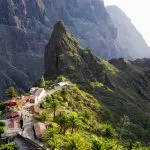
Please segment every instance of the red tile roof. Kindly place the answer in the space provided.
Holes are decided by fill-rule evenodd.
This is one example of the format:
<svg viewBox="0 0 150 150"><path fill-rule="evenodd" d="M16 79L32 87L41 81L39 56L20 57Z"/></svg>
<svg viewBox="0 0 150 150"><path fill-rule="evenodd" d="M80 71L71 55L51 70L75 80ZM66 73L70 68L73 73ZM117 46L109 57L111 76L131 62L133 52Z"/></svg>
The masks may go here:
<svg viewBox="0 0 150 150"><path fill-rule="evenodd" d="M15 106L19 104L21 105L25 105L26 103L30 102L30 96L23 96L22 98L18 99L17 97L13 97L13 98L4 102L6 105L10 107Z"/></svg>
<svg viewBox="0 0 150 150"><path fill-rule="evenodd" d="M39 121L39 123L35 123L34 126L35 133L37 137L41 137L44 132L46 131L46 127L44 123L40 123Z"/></svg>

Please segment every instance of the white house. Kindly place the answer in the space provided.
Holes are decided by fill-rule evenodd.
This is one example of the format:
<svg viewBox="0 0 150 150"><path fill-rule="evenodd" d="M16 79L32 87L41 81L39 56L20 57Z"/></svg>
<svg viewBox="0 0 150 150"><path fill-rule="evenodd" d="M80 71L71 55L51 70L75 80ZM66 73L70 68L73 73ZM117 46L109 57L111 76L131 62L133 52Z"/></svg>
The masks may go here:
<svg viewBox="0 0 150 150"><path fill-rule="evenodd" d="M32 87L34 88L31 88L30 93L31 95L30 94L31 103L37 103L44 97L46 92L44 88Z"/></svg>

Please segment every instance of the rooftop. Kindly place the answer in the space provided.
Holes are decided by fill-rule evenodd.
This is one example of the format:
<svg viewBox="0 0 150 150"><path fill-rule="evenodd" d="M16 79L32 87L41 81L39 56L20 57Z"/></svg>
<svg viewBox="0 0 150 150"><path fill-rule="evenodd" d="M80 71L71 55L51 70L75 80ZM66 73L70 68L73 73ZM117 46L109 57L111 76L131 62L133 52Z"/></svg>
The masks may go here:
<svg viewBox="0 0 150 150"><path fill-rule="evenodd" d="M43 123L37 122L39 123L35 123L34 126L35 133L37 137L39 137L46 131L46 127L44 123Z"/></svg>
<svg viewBox="0 0 150 150"><path fill-rule="evenodd" d="M44 88L33 87L33 89L32 87L30 91L31 95L38 96L41 94L44 89Z"/></svg>
<svg viewBox="0 0 150 150"><path fill-rule="evenodd" d="M30 98L30 96L23 96L21 97L13 97L13 98L8 100L4 102L7 106L11 107L12 106L20 105L24 105L29 102Z"/></svg>

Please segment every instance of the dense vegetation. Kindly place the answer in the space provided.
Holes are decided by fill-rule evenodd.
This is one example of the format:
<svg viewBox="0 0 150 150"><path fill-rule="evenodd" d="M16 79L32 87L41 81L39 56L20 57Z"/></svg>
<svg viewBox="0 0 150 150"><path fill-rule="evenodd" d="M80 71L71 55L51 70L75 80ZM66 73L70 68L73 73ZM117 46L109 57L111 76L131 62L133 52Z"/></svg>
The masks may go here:
<svg viewBox="0 0 150 150"><path fill-rule="evenodd" d="M130 121L130 125L128 130L130 133L130 137L121 135L126 139L130 139L132 141L142 141L145 145L149 145L150 137L150 111L149 107L150 97L150 60L146 59L133 61L125 60L121 58L119 59L113 59L109 61L97 57L88 49L81 48L78 43L73 37L72 35L67 32L63 23L59 21L55 24L53 32L50 40L46 48L45 57L45 75L46 79L52 79L52 80L61 75L69 79L72 83L76 83L79 88L84 91L90 94L95 98L96 98L101 105L101 112L97 113L101 116L101 121L111 124L113 127L117 128L119 122L121 117L128 116Z"/></svg>
<svg viewBox="0 0 150 150"><path fill-rule="evenodd" d="M5 123L1 121L0 122L0 138L1 136L4 132Z"/></svg>
<svg viewBox="0 0 150 150"><path fill-rule="evenodd" d="M0 150L16 150L16 147L14 143L13 142L9 142L3 141L0 140ZM3 132L4 134L5 126L5 122L1 121L0 122L0 137L1 139Z"/></svg>
<svg viewBox="0 0 150 150"><path fill-rule="evenodd" d="M10 98L17 97L18 96L18 92L14 87L10 87L7 92L7 97Z"/></svg>
<svg viewBox="0 0 150 150"><path fill-rule="evenodd" d="M50 96L46 97L45 101L40 104L42 111L39 115L35 116L37 120L45 123L49 126L48 130L44 133L43 138L44 141L50 149L55 150L53 149L80 150L103 150L108 149L106 150L113 149L111 150L132 149L134 150L139 149L147 149L146 147L142 147L142 143L132 138L133 134L131 131L131 122L127 116L122 116L119 122L114 125L107 121L104 121L104 109L100 101L96 99L92 96L86 92L82 91L75 85L68 81L71 86L69 87L65 87L56 92ZM52 85L55 83L66 80L63 76L57 78L57 81L54 82L50 81L45 82ZM97 85L97 83L92 83L92 85ZM98 84L99 87L102 84Z"/></svg>
<svg viewBox="0 0 150 150"><path fill-rule="evenodd" d="M15 143L11 142L12 143L5 144L1 144L0 146L0 150L17 150Z"/></svg>

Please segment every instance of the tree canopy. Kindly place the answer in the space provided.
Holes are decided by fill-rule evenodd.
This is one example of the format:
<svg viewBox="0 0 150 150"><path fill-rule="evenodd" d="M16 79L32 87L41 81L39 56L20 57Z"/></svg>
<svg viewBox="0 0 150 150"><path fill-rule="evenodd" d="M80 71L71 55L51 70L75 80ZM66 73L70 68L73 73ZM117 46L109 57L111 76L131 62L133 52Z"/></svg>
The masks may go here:
<svg viewBox="0 0 150 150"><path fill-rule="evenodd" d="M11 87L8 89L7 96L8 94L8 98L17 97L18 96L18 92L17 89L13 88L15 87Z"/></svg>

